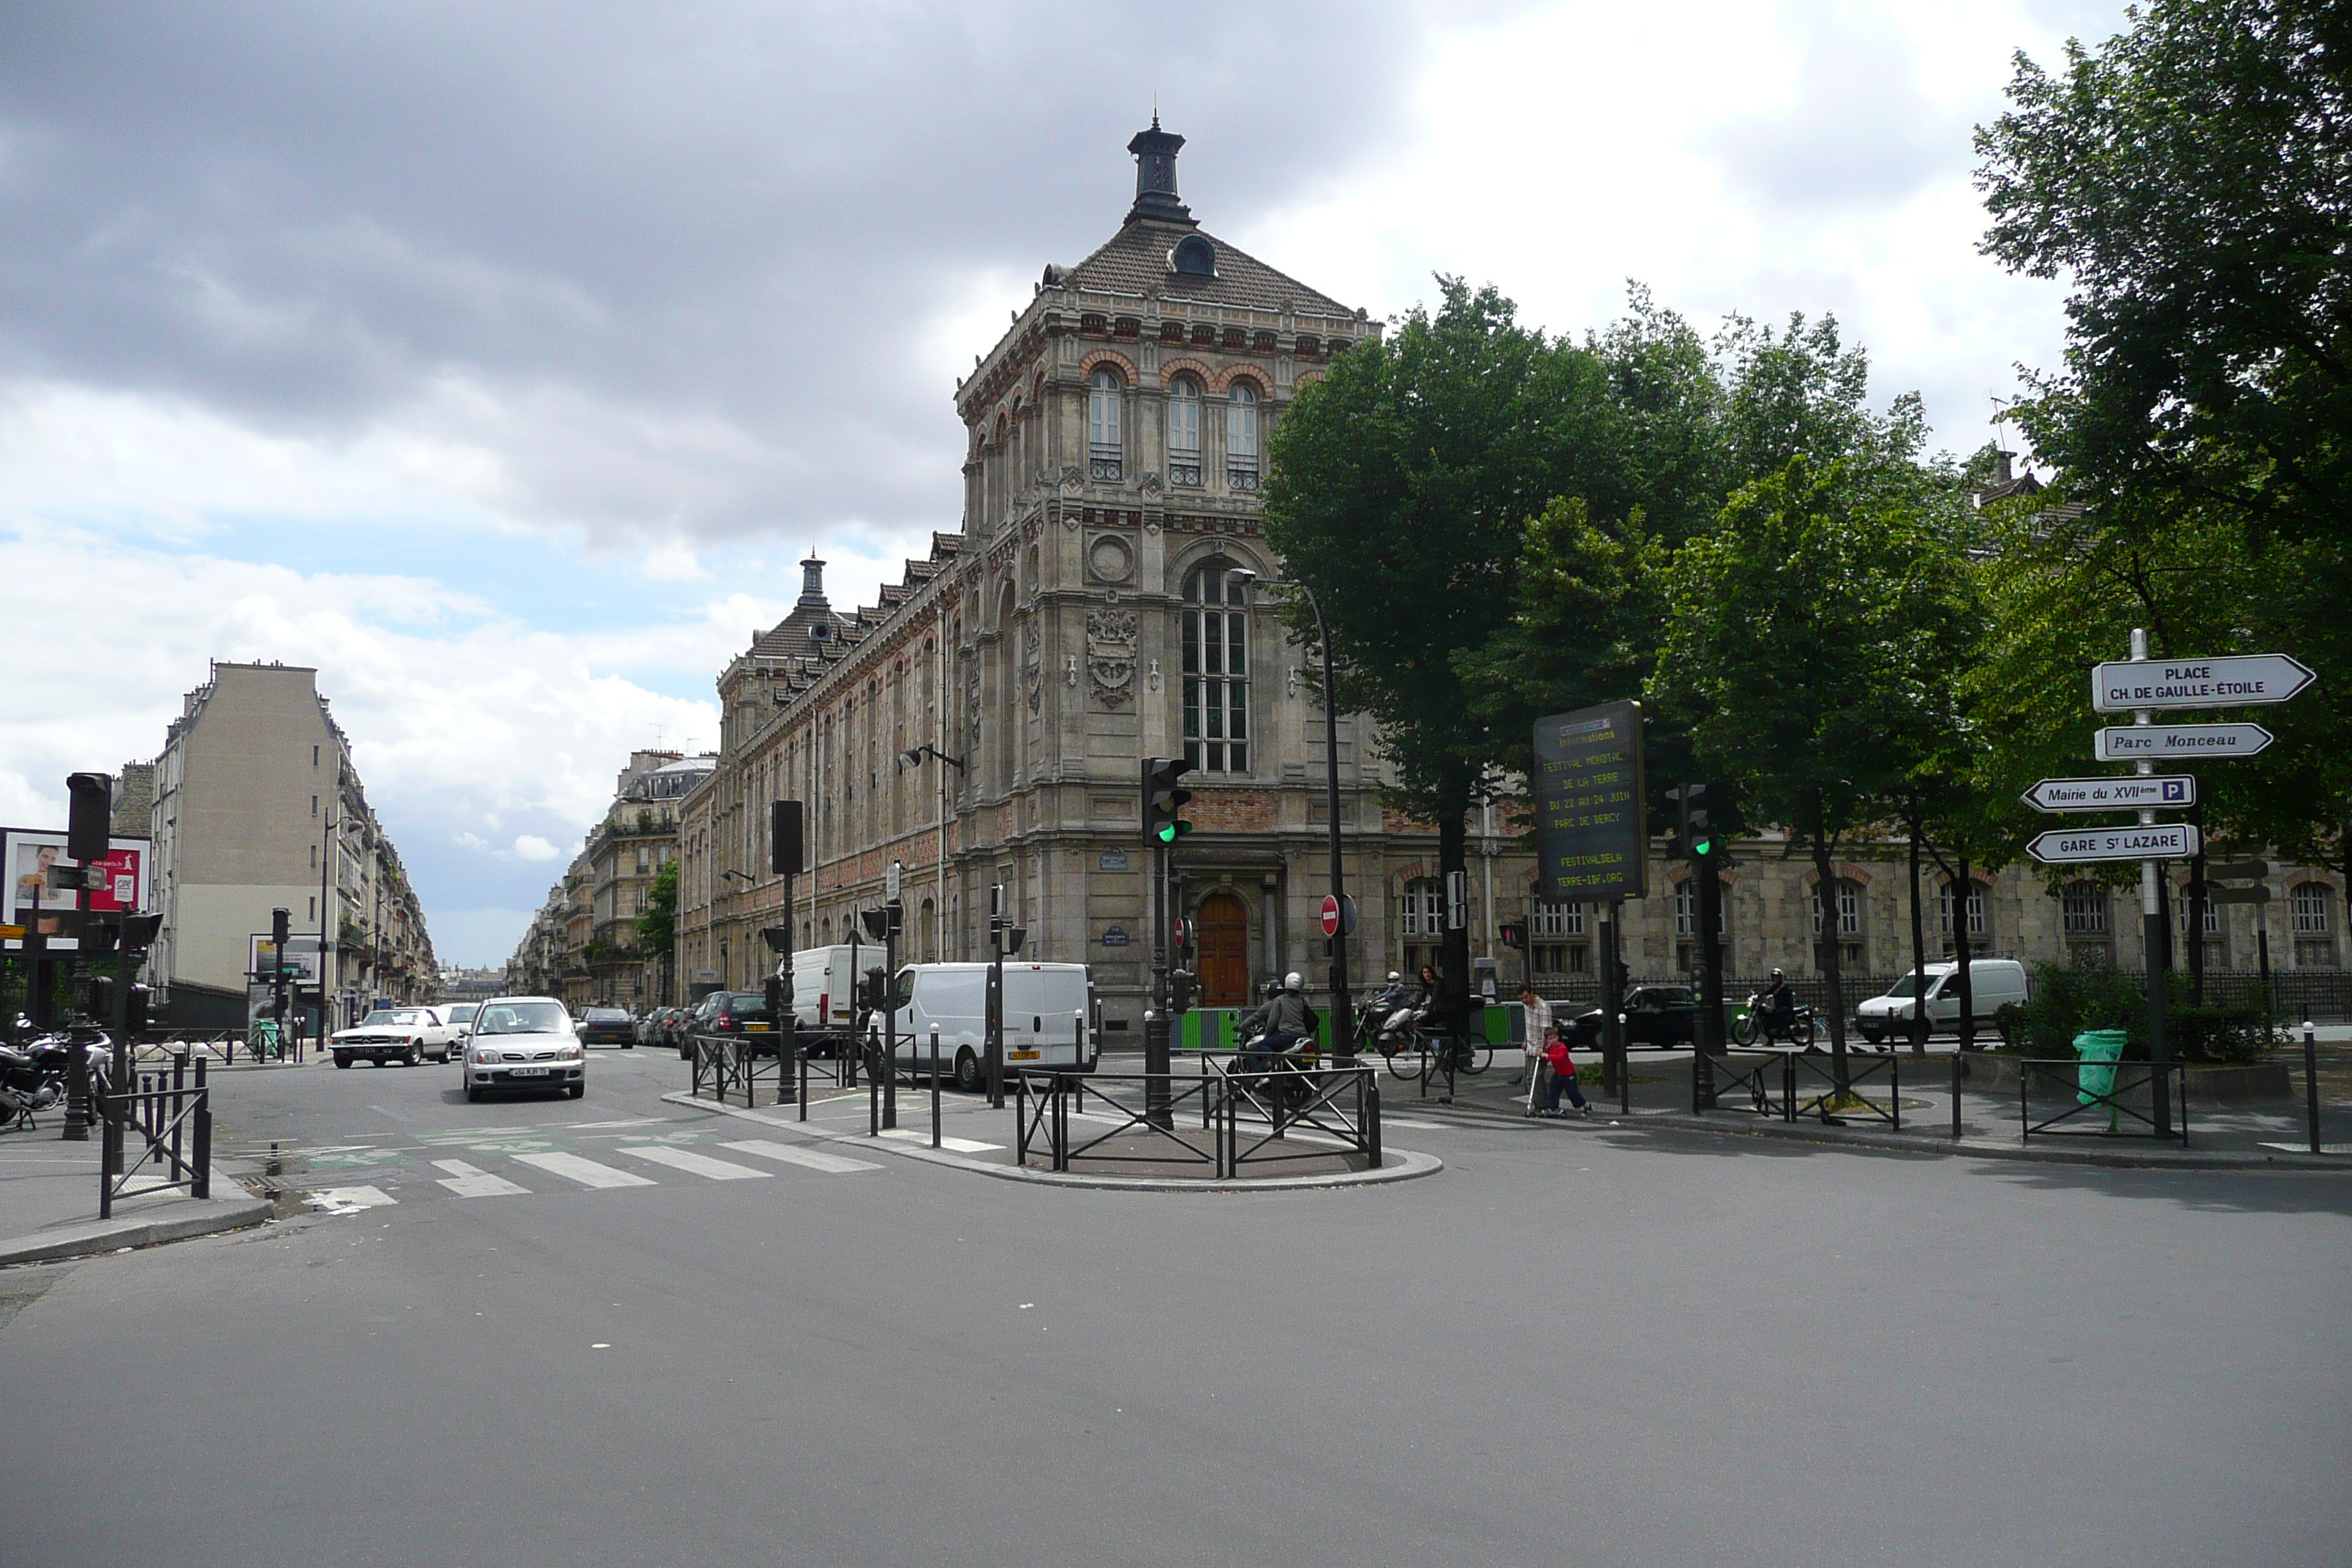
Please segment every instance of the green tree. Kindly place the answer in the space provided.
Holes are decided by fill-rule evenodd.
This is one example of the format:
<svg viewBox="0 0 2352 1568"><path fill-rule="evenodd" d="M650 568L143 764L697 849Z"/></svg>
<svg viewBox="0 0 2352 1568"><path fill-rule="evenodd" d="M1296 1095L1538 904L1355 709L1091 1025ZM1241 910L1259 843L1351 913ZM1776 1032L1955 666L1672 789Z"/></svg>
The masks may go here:
<svg viewBox="0 0 2352 1568"><path fill-rule="evenodd" d="M660 954L666 963L670 960L675 944L679 860L674 857L661 866L649 888L646 909L635 923L641 952Z"/></svg>
<svg viewBox="0 0 2352 1568"><path fill-rule="evenodd" d="M2014 109L1978 132L1979 183L1993 219L1983 247L2015 270L2073 281L2063 372L2037 379L2016 416L2040 455L2058 466L2065 489L2089 503L2138 495L2210 504L2252 538L2352 538L2352 13L2331 0L2153 0L2095 54L2070 41L2063 71L2053 77L2021 54L2009 92Z"/></svg>
<svg viewBox="0 0 2352 1568"><path fill-rule="evenodd" d="M1495 291L1441 277L1442 304L1434 315L1417 309L1386 339L1355 347L1299 400L1272 437L1265 514L1268 541L1292 577L1314 590L1327 618L1338 696L1345 708L1379 722L1392 771L1390 801L1438 828L1441 869L1465 870L1466 815L1498 788L1495 760L1511 746L1471 700L1457 656L1482 646L1511 619L1526 524L1560 495L1599 495L1608 516L1626 510L1622 474L1613 470L1617 424L1596 353L1517 324L1513 305ZM1457 1008L1467 998L1467 932L1447 933L1444 994ZM1294 631L1306 634L1313 619L1302 602L1290 606Z"/></svg>
<svg viewBox="0 0 2352 1568"><path fill-rule="evenodd" d="M1811 853L1823 921L1819 962L1830 986L1832 1044L1839 1089L1848 1081L1843 979L1835 926L1835 858L1842 842L1892 816L1919 756L1902 741L1940 723L1928 677L1951 640L1953 551L1934 527L1916 469L1886 469L1845 458L1818 467L1798 455L1780 472L1745 487L1725 510L1719 529L1684 546L1667 573L1665 639L1651 689L1667 716L1687 730L1698 765L1732 790L1751 819L1780 825Z"/></svg>

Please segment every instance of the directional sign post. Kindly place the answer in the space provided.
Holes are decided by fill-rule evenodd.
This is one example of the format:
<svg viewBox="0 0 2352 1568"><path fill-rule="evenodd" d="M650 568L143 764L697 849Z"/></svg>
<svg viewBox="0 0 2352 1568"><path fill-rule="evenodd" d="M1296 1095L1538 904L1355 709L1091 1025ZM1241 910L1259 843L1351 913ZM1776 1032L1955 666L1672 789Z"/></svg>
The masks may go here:
<svg viewBox="0 0 2352 1568"><path fill-rule="evenodd" d="M2197 709L2276 704L2292 699L2316 679L2314 672L2292 658L2273 654L2165 661L2140 659L2095 665L2093 673L2094 708L2099 711Z"/></svg>
<svg viewBox="0 0 2352 1568"><path fill-rule="evenodd" d="M2053 813L2183 808L2197 803L2196 780L2192 775L2132 775L2115 777L2041 780L2021 795L2023 802L2040 810Z"/></svg>
<svg viewBox="0 0 2352 1568"><path fill-rule="evenodd" d="M2085 828L2056 830L2042 834L2027 846L2028 854L2046 864L2067 864L2129 860L2153 860L2187 858L2198 854L2201 841L2199 830L2191 825L2173 823L2116 828Z"/></svg>
<svg viewBox="0 0 2352 1568"><path fill-rule="evenodd" d="M2251 756L2271 745L2273 736L2259 724L2244 722L2158 726L2153 724L2104 728L2095 733L2095 755L2099 761L2179 762L2194 759L2228 760Z"/></svg>

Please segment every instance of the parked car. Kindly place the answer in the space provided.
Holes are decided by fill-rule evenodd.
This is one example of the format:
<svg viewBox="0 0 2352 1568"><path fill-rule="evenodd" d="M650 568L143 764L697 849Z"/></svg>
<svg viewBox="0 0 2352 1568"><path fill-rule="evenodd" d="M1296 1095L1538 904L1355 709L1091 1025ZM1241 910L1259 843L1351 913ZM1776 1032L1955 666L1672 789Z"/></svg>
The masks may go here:
<svg viewBox="0 0 2352 1568"><path fill-rule="evenodd" d="M1629 1047L1637 1045L1664 1048L1692 1046L1696 1039L1698 996L1696 988L1686 985L1654 984L1633 987L1627 992L1621 1010L1625 1019L1624 1037ZM1595 1008L1571 1017L1561 1027L1562 1038L1574 1049L1596 1048L1603 1042L1603 1010Z"/></svg>
<svg viewBox="0 0 2352 1568"><path fill-rule="evenodd" d="M591 1006L586 1008L576 1025L578 1036L583 1045L617 1045L625 1048L633 1048L635 1043L635 1022L625 1008Z"/></svg>
<svg viewBox="0 0 2352 1568"><path fill-rule="evenodd" d="M889 999L898 1032L897 1061L904 1071L929 1073L930 1029L940 1028L941 1072L951 1072L957 1086L969 1093L982 1087L989 963L959 963L908 965L900 970ZM1003 965L1003 1044L1005 1067L1087 1066L1094 1058L1094 1001L1088 968L1076 963L1007 963Z"/></svg>
<svg viewBox="0 0 2352 1568"><path fill-rule="evenodd" d="M377 1008L355 1026L331 1034L327 1044L336 1068L347 1068L356 1060L366 1059L379 1066L394 1061L412 1066L425 1058L446 1063L460 1035L439 1010L429 1006Z"/></svg>
<svg viewBox="0 0 2352 1568"><path fill-rule="evenodd" d="M557 1089L575 1099L584 1096L584 1054L569 1011L560 1000L541 996L497 997L480 1005L462 1057L461 1079L465 1098L471 1103L497 1090Z"/></svg>
<svg viewBox="0 0 2352 1568"><path fill-rule="evenodd" d="M2021 962L2009 959L1971 959L1969 966L1971 1016L1979 1026L1989 1030L1998 1008L2011 1003L2021 1006L2027 998L2027 977ZM1916 1005L1914 998L1923 984L1918 973L1899 976L1885 994L1864 1000L1856 1008L1856 1019L1865 1039L1875 1046L1890 1037L1906 1037ZM1957 1028L1960 1012L1960 988L1957 963L1948 961L1927 964L1924 973L1928 1022L1933 1031Z"/></svg>
<svg viewBox="0 0 2352 1568"><path fill-rule="evenodd" d="M690 1034L768 1036L769 1049L774 1048L772 1022L763 992L712 992L698 1007L686 1033ZM681 1058L692 1056L690 1041L682 1037L678 1047Z"/></svg>

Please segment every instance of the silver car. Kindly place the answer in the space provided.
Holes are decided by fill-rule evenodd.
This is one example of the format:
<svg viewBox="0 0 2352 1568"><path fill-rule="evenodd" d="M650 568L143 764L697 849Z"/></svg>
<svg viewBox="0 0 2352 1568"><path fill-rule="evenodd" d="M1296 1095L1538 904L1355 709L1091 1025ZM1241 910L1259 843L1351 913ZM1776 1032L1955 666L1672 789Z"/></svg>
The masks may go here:
<svg viewBox="0 0 2352 1568"><path fill-rule="evenodd" d="M497 997L482 1004L470 1026L462 1058L462 1084L469 1103L494 1090L560 1089L575 1100L584 1095L584 1055L569 1012L560 1000L541 996Z"/></svg>

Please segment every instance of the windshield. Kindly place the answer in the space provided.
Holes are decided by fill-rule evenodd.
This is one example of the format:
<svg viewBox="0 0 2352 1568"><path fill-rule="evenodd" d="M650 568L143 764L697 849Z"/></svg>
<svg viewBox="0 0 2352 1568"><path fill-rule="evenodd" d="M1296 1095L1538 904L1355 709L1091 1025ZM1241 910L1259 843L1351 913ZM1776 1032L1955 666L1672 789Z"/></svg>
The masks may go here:
<svg viewBox="0 0 2352 1568"><path fill-rule="evenodd" d="M479 1004L461 1004L450 1009L448 1020L452 1025L462 1025L469 1023L478 1009Z"/></svg>
<svg viewBox="0 0 2352 1568"><path fill-rule="evenodd" d="M1919 978L1914 974L1907 974L1895 980L1884 994L1888 997L1907 998L1916 994Z"/></svg>
<svg viewBox="0 0 2352 1568"><path fill-rule="evenodd" d="M362 1026L388 1026L410 1025L418 1021L418 1015L415 1009L379 1009L370 1014L363 1019Z"/></svg>
<svg viewBox="0 0 2352 1568"><path fill-rule="evenodd" d="M1666 1007L1685 1007L1696 1005L1696 993L1686 988L1658 988L1649 993L1645 999L1647 1005Z"/></svg>
<svg viewBox="0 0 2352 1568"><path fill-rule="evenodd" d="M488 1005L481 1012L475 1032L483 1035L544 1033L565 1034L572 1032L571 1017L562 1004L551 1001L526 1001Z"/></svg>

